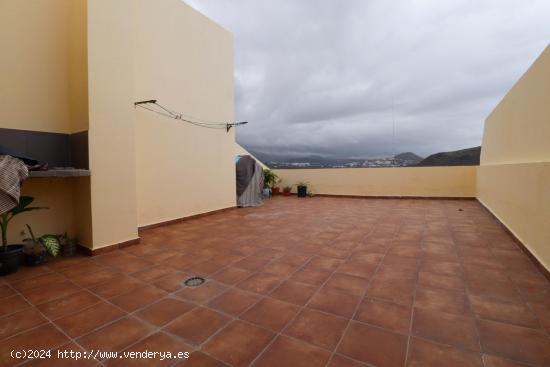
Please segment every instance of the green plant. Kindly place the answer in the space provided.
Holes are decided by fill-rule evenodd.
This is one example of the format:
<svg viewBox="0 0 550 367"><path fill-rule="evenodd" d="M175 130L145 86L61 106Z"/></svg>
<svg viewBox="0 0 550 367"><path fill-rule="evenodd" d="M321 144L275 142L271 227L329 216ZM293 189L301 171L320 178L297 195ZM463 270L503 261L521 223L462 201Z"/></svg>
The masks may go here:
<svg viewBox="0 0 550 367"><path fill-rule="evenodd" d="M287 193L291 192L292 188L291 186L286 186L283 188L283 192L287 192Z"/></svg>
<svg viewBox="0 0 550 367"><path fill-rule="evenodd" d="M299 182L295 185L298 187L307 187L308 185L308 183L306 182Z"/></svg>
<svg viewBox="0 0 550 367"><path fill-rule="evenodd" d="M2 240L2 248L5 253L8 245L7 240L7 234L8 226L11 220L17 215L26 212L41 209L47 209L44 207L30 207L29 205L34 201L34 197L25 196L21 196L18 204L13 208L9 211L5 213L0 216L0 224Z"/></svg>
<svg viewBox="0 0 550 367"><path fill-rule="evenodd" d="M36 246L38 244L51 255L55 257L60 253L61 245L61 241L62 235L53 235L49 234L36 238L30 225L26 224L27 227L32 240L33 246L31 250L34 253L40 253Z"/></svg>
<svg viewBox="0 0 550 367"><path fill-rule="evenodd" d="M277 174L275 174L272 170L265 168L267 169L263 169L264 179L264 188L270 188L274 186L276 184L281 181Z"/></svg>

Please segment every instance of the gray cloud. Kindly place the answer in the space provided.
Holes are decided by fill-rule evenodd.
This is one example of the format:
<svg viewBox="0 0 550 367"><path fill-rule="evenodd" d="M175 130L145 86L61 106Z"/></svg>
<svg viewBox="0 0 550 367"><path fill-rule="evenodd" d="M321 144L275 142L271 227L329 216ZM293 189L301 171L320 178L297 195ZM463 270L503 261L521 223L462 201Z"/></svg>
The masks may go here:
<svg viewBox="0 0 550 367"><path fill-rule="evenodd" d="M238 130L237 140L246 147L267 152L335 155L353 157L383 156L394 152L412 151L422 155L480 145L484 119L509 89L548 44L550 32L550 2L546 0L439 1L327 0L187 0L189 4L234 33L235 42L236 120L248 120L250 124ZM395 138L393 133L392 104L396 123Z"/></svg>

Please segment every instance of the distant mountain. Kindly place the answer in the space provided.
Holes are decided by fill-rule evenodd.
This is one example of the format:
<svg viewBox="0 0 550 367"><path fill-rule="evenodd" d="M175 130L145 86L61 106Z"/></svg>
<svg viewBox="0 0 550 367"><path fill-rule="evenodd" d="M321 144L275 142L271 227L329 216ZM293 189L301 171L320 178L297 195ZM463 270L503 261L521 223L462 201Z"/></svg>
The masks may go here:
<svg viewBox="0 0 550 367"><path fill-rule="evenodd" d="M479 165L480 160L480 156L481 146L471 148L448 152L443 152L434 154L429 156L418 163L417 166L464 166Z"/></svg>
<svg viewBox="0 0 550 367"><path fill-rule="evenodd" d="M404 161L408 161L412 163L417 163L423 160L423 158L419 156L414 153L410 152L406 152L395 155L394 158L396 159Z"/></svg>

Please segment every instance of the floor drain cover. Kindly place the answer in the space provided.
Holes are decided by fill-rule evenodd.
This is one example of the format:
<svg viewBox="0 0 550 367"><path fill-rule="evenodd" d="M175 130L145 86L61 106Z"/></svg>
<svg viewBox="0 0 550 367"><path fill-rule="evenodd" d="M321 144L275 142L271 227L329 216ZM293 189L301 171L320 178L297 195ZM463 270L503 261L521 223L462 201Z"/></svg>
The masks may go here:
<svg viewBox="0 0 550 367"><path fill-rule="evenodd" d="M184 282L185 285L189 287L196 287L202 285L205 281L205 279L201 277L193 277L186 279Z"/></svg>

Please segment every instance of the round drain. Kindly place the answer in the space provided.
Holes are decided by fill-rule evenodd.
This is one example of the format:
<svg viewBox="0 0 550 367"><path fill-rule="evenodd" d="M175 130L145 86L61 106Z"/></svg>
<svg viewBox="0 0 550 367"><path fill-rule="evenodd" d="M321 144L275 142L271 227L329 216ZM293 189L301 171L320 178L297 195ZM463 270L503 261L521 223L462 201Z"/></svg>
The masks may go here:
<svg viewBox="0 0 550 367"><path fill-rule="evenodd" d="M186 286L191 287L196 287L202 285L205 281L205 279L201 277L195 276L197 277L192 277L185 280L184 283Z"/></svg>

